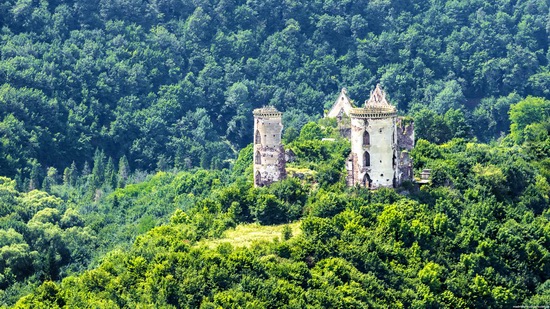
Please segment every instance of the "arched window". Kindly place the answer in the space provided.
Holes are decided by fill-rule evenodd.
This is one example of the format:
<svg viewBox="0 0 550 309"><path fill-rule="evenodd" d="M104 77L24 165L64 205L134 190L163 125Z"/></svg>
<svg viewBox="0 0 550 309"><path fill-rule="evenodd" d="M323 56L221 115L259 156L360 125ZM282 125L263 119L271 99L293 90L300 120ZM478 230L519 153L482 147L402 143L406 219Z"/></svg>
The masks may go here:
<svg viewBox="0 0 550 309"><path fill-rule="evenodd" d="M363 181L363 183L364 187L369 188L371 188L372 185L372 181L369 175L367 174L366 173Z"/></svg>
<svg viewBox="0 0 550 309"><path fill-rule="evenodd" d="M370 135L367 130L366 132L365 130L363 137L363 146L371 145L370 144Z"/></svg>
<svg viewBox="0 0 550 309"><path fill-rule="evenodd" d="M256 174L255 181L256 185L260 185L261 183L261 175L260 171L257 171Z"/></svg>
<svg viewBox="0 0 550 309"><path fill-rule="evenodd" d="M259 151L257 151L255 157L255 164L261 164L261 155Z"/></svg>
<svg viewBox="0 0 550 309"><path fill-rule="evenodd" d="M370 154L367 152L365 152L364 155L364 165L365 167L369 167L370 165Z"/></svg>
<svg viewBox="0 0 550 309"><path fill-rule="evenodd" d="M397 162L395 152L393 155L392 165L393 163L393 169L395 169L397 165Z"/></svg>
<svg viewBox="0 0 550 309"><path fill-rule="evenodd" d="M255 137L255 144L261 144L261 135L259 131L260 130L256 130Z"/></svg>

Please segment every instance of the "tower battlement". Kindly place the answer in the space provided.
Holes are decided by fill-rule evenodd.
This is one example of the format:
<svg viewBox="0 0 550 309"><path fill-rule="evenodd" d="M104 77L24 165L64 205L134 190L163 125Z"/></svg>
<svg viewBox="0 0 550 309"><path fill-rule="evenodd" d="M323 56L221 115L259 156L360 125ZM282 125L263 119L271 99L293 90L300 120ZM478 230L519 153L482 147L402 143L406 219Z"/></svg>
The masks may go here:
<svg viewBox="0 0 550 309"><path fill-rule="evenodd" d="M252 114L256 117L273 118L281 118L282 116L282 112L279 112L275 107L271 106L264 106L266 107L255 109Z"/></svg>
<svg viewBox="0 0 550 309"><path fill-rule="evenodd" d="M351 109L350 113L350 117L359 118L388 118L393 117L397 115L397 111L394 106L389 106L392 108L370 106L363 108L355 108Z"/></svg>
<svg viewBox="0 0 550 309"><path fill-rule="evenodd" d="M265 186L277 181L284 179L286 176L286 168L285 153L281 137L283 128L282 119L282 113L273 107L269 106L253 110L254 120L254 184L256 187L261 186Z"/></svg>
<svg viewBox="0 0 550 309"><path fill-rule="evenodd" d="M385 93L378 84L371 93L363 108L352 108L349 113L351 120L351 152L346 165L348 174L347 181L348 186L361 186L373 189L384 187L396 187L404 181L412 179L412 162L407 151L411 143L408 138L405 142L400 140L414 133L412 125L404 129L401 120L397 116L397 108L387 101ZM414 143L414 135L412 135L412 146Z"/></svg>

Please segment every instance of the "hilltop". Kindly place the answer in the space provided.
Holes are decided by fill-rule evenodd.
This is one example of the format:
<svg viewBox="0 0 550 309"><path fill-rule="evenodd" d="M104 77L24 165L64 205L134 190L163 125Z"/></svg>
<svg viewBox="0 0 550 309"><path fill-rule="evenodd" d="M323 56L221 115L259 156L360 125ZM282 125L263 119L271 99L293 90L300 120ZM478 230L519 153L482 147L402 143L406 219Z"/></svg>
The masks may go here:
<svg viewBox="0 0 550 309"><path fill-rule="evenodd" d="M549 247L549 134L533 134L537 129L548 130L548 101L531 97L511 108L511 135L490 145L457 138L439 146L420 139L412 153L417 169L432 168L432 182L419 188L408 185L395 190L385 188L374 191L358 188L346 188L343 161L349 149L349 142L336 136L337 129L324 121L308 124L288 147L297 153L296 169L310 169L316 172L302 179L289 178L261 189L252 186L252 146L243 149L232 171L200 171L173 175L161 173L142 183L116 190L96 203L98 209L124 205L121 219L138 221L144 232L128 247L125 239L116 240L123 246L96 256L90 269L73 273L55 282L42 275L42 283L28 295L18 300L15 308L52 307L197 307L206 308L247 306L254 308L335 307L508 307L514 305L536 305L548 301ZM25 245L25 225L32 231L38 227L59 230L62 236L55 250L64 250L63 234L72 230L64 225L67 210L59 222L52 214L64 204L47 208L32 201L36 212L30 221L21 220L16 231L10 231L13 241L7 246L12 250ZM93 225L88 230L100 239L127 228L107 225L98 230ZM92 209L82 203L83 230L97 216ZM18 282L2 297L25 294ZM177 209L155 220L155 214L168 205ZM260 241L249 241L255 231L261 231ZM17 268L3 269L18 278ZM18 193L25 200L38 193ZM62 260L55 264L62 270L66 268ZM49 251L56 257L65 251ZM310 137L310 132L320 132L318 137ZM335 141L321 141L329 136Z"/></svg>

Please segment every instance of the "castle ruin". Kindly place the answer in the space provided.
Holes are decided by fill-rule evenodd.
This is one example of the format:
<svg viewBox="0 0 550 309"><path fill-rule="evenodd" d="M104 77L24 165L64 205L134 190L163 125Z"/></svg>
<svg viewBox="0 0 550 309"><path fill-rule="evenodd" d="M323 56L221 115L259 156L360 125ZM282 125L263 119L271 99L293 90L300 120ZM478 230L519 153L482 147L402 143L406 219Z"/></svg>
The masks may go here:
<svg viewBox="0 0 550 309"><path fill-rule="evenodd" d="M254 120L254 185L257 187L265 186L282 179L286 178L286 164L284 148L281 141L281 137L283 128L282 121L282 113L273 107L265 107L253 110Z"/></svg>
<svg viewBox="0 0 550 309"><path fill-rule="evenodd" d="M334 105L325 117L337 118L341 135L350 139L351 145L351 152L346 162L347 175L346 180L348 186L358 186L374 189L384 187L395 188L404 182L413 180L413 163L409 153L414 147L414 124L411 118L397 117L397 108L387 101L385 93L378 84L363 107L355 108L345 89L343 89ZM268 186L272 183L286 178L286 164L285 151L281 141L283 127L282 122L282 113L273 107L266 107L253 110L254 120L254 187ZM290 152L286 154L291 159Z"/></svg>
<svg viewBox="0 0 550 309"><path fill-rule="evenodd" d="M408 121L403 118L397 117L397 109L387 101L385 93L378 84L373 92L372 90L370 97L362 108L351 108L348 113L351 120L351 152L346 163L347 177L346 181L348 186L359 186L374 189L382 187L396 187L406 180L413 180L412 163L409 152L414 146L414 129L412 120Z"/></svg>

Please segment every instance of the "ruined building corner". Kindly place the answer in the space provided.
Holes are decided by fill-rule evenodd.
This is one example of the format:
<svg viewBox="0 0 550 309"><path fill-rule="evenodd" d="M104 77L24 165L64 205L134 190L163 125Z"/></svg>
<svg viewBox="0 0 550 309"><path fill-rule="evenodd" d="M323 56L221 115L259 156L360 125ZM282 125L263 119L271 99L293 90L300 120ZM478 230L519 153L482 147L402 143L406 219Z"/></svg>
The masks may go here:
<svg viewBox="0 0 550 309"><path fill-rule="evenodd" d="M411 119L398 117L396 107L389 103L381 86L377 85L375 89L371 92L370 97L365 103L363 107L350 109L351 124L350 129L351 153L346 162L347 176L347 186L359 186L374 189L385 187L396 187L405 181L413 179L413 164L409 152L414 146L414 125Z"/></svg>
<svg viewBox="0 0 550 309"><path fill-rule="evenodd" d="M283 127L282 120L282 113L273 107L266 107L253 110L254 120L254 183L255 187L267 186L272 183L286 178L286 165L285 152L281 139Z"/></svg>
<svg viewBox="0 0 550 309"><path fill-rule="evenodd" d="M351 136L350 113L354 106L352 101L349 97L346 88L342 88L342 89L338 97L329 111L325 114L325 118L335 118L338 123L338 128L342 137L348 138L352 137Z"/></svg>

